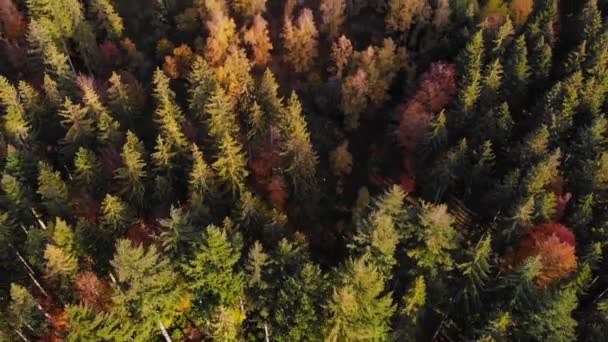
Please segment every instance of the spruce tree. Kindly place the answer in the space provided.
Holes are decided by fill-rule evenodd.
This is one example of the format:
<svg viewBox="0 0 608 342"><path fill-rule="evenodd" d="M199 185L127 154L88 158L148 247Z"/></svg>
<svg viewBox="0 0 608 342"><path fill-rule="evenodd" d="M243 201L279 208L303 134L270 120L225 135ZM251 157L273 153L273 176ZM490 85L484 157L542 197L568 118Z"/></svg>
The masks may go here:
<svg viewBox="0 0 608 342"><path fill-rule="evenodd" d="M145 150L143 144L135 134L128 130L125 144L124 144L121 154L121 157L123 165L115 171L114 177L120 183L120 193L139 207L143 206L146 184L146 179L147 175L145 157Z"/></svg>
<svg viewBox="0 0 608 342"><path fill-rule="evenodd" d="M282 154L287 158L287 166L286 171L289 175L292 181L294 188L302 190L311 188L316 180L316 169L318 162L318 157L312 145L306 121L303 115L301 103L295 92L292 92L281 123L281 129L284 141Z"/></svg>
<svg viewBox="0 0 608 342"><path fill-rule="evenodd" d="M189 296L177 282L177 274L173 271L169 261L158 254L155 245L145 249L141 246L134 246L130 240L122 239L117 241L115 254L110 263L115 271L117 283L113 296L114 310L118 318L136 327L133 339L138 340L146 340L155 339L162 335L160 324L166 329L170 329L179 315L179 305Z"/></svg>
<svg viewBox="0 0 608 342"><path fill-rule="evenodd" d="M204 233L202 242L195 247L194 257L183 265L184 273L190 278L189 287L198 302L204 303L204 306L199 308L201 314L213 312L215 308L222 306L235 308L242 299L245 282L244 275L236 269L236 265L240 258L240 241L231 241L226 230L226 225L222 228L210 224Z"/></svg>
<svg viewBox="0 0 608 342"><path fill-rule="evenodd" d="M38 178L38 188L37 193L40 195L44 205L50 215L59 216L66 213L68 209L67 205L69 201L68 194L68 190L67 186L61 177L61 175L58 171L54 171L50 165L44 162L40 162L38 166L39 171Z"/></svg>
<svg viewBox="0 0 608 342"><path fill-rule="evenodd" d="M74 159L74 179L76 184L87 191L95 190L101 183L101 165L99 160L92 150L80 147L77 152Z"/></svg>
<svg viewBox="0 0 608 342"><path fill-rule="evenodd" d="M364 339L377 340L387 340L391 331L387 321L396 310L390 294L385 292L385 281L372 263L363 257L358 259L348 261L341 272L339 280L326 307L328 317L324 327L324 339L328 341L356 341Z"/></svg>

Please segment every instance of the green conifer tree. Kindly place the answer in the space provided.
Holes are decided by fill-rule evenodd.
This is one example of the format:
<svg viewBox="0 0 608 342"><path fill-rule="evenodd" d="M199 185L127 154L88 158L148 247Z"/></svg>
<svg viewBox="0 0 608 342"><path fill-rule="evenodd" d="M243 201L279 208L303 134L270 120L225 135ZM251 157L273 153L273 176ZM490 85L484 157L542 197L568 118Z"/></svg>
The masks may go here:
<svg viewBox="0 0 608 342"><path fill-rule="evenodd" d="M44 205L50 215L55 216L60 216L65 213L68 209L67 205L69 200L67 184L62 180L60 172L54 171L50 165L44 162L40 162L38 166L39 171L38 178L38 188L37 192L41 197Z"/></svg>
<svg viewBox="0 0 608 342"><path fill-rule="evenodd" d="M123 165L115 171L115 179L119 182L121 194L125 196L138 207L144 206L145 184L147 175L145 157L145 150L143 144L135 134L128 130L127 135L127 140L123 147L121 155Z"/></svg>
<svg viewBox="0 0 608 342"><path fill-rule="evenodd" d="M328 319L325 323L324 334L326 341L356 341L368 339L373 340L387 340L390 333L389 319L396 310L390 294L385 292L385 281L374 265L364 257L359 259L348 261L340 275L340 279L334 290L327 306Z"/></svg>

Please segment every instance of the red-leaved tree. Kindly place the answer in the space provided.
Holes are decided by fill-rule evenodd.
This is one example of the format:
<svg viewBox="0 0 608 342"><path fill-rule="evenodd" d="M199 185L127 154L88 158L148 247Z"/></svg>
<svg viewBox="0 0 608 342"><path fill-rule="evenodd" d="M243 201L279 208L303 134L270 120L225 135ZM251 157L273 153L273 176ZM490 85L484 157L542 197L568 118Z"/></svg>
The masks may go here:
<svg viewBox="0 0 608 342"><path fill-rule="evenodd" d="M457 92L456 77L456 69L454 65L445 63L438 62L432 64L430 68L421 78L419 89L415 94L403 107L399 126L396 132L397 137L400 144L407 152L413 152L424 137L427 131L429 126L435 115L447 106Z"/></svg>

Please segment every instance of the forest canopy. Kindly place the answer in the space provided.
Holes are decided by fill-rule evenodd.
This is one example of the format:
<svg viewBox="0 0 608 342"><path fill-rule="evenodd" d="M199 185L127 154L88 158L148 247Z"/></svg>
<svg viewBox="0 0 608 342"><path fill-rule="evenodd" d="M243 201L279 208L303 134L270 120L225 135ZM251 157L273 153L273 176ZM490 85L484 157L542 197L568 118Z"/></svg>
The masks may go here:
<svg viewBox="0 0 608 342"><path fill-rule="evenodd" d="M0 0L0 341L18 341L604 341L608 321L608 208L608 0Z"/></svg>

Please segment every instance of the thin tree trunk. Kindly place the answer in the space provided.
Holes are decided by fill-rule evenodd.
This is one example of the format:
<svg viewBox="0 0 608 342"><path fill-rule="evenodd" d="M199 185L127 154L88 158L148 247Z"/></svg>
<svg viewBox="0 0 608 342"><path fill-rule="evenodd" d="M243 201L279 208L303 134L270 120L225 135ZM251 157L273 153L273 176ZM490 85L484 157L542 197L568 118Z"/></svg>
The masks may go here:
<svg viewBox="0 0 608 342"><path fill-rule="evenodd" d="M160 320L158 320L159 326L163 336L164 336L166 342L172 342L172 340L169 335L166 329Z"/></svg>
<svg viewBox="0 0 608 342"><path fill-rule="evenodd" d="M26 342L29 342L29 339L24 335L23 334L20 330L15 328L14 330L21 339Z"/></svg>
<svg viewBox="0 0 608 342"><path fill-rule="evenodd" d="M267 323L264 324L265 338L265 342L270 342L269 335L269 333Z"/></svg>
<svg viewBox="0 0 608 342"><path fill-rule="evenodd" d="M35 276L35 274L33 270L19 252L11 243L10 245L14 250L18 258L22 264L23 264L27 271L28 275L32 280L36 286L41 292L44 296L49 297L48 293L46 292L42 286L37 280Z"/></svg>
<svg viewBox="0 0 608 342"><path fill-rule="evenodd" d="M47 228L47 227L43 221L40 218L38 214L34 209L35 208L30 208L31 211L34 217L43 230L46 230Z"/></svg>

